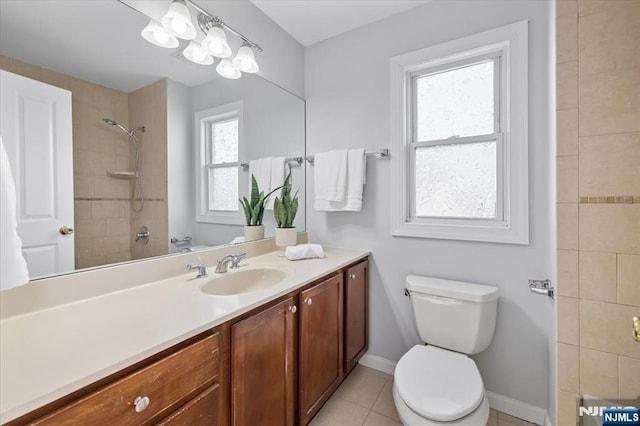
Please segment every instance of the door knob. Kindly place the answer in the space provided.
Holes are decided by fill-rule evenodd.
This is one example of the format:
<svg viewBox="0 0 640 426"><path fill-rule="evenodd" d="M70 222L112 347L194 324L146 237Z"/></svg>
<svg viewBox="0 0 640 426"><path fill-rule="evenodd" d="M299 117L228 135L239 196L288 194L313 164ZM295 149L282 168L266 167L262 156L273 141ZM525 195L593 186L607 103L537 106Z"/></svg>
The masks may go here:
<svg viewBox="0 0 640 426"><path fill-rule="evenodd" d="M60 234L65 235L69 235L74 233L74 229L68 226L63 226L59 228L59 230Z"/></svg>
<svg viewBox="0 0 640 426"><path fill-rule="evenodd" d="M357 277L356 276L355 274L349 274L349 278L353 280Z"/></svg>
<svg viewBox="0 0 640 426"><path fill-rule="evenodd" d="M294 314L297 312L297 307L295 305L288 307L288 310Z"/></svg>
<svg viewBox="0 0 640 426"><path fill-rule="evenodd" d="M314 302L312 302L312 298L308 297L304 300L304 303L308 304L306 305L310 305Z"/></svg>

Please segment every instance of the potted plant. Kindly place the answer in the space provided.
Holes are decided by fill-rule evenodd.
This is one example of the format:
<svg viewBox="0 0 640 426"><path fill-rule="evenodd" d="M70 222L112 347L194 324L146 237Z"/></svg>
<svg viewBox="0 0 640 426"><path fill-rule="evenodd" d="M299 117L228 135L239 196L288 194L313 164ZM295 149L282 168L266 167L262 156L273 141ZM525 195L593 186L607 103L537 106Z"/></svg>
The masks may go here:
<svg viewBox="0 0 640 426"><path fill-rule="evenodd" d="M296 245L297 239L297 235L296 228L292 225L296 216L298 207L298 201L297 192L292 198L291 193L291 172L286 177L282 186L281 197L276 197L274 204L274 215L277 227L275 231L275 244L283 251L288 246Z"/></svg>
<svg viewBox="0 0 640 426"><path fill-rule="evenodd" d="M265 195L264 192L259 190L257 182L254 175L252 173L252 187L249 201L244 195L240 200L245 214L246 224L244 227L244 234L246 242L264 238L264 227L262 223L264 214L266 200L269 195L281 188L281 186L277 188Z"/></svg>

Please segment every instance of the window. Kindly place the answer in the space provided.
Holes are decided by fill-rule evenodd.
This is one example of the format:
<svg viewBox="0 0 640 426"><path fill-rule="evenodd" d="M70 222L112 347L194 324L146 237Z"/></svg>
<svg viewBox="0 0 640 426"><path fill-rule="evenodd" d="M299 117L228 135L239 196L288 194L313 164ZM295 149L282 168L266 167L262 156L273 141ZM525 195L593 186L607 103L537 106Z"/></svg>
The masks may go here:
<svg viewBox="0 0 640 426"><path fill-rule="evenodd" d="M240 184L240 163L242 116L242 102L235 102L196 113L197 168L198 172L196 180L198 188L197 211L197 221L202 222L234 224L243 223L238 201Z"/></svg>
<svg viewBox="0 0 640 426"><path fill-rule="evenodd" d="M526 21L392 58L392 109L394 155L393 164L394 191L393 234L399 236L519 243L528 244L527 136L527 26Z"/></svg>

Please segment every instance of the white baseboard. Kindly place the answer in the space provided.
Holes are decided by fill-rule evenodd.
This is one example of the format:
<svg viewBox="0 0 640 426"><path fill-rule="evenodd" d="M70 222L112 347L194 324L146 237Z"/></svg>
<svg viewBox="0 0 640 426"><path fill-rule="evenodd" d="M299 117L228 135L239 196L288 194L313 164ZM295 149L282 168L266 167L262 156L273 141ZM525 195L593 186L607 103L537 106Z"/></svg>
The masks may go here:
<svg viewBox="0 0 640 426"><path fill-rule="evenodd" d="M377 370L393 376L394 374L396 363L392 361L385 358L374 355L364 354L359 361L361 365Z"/></svg>
<svg viewBox="0 0 640 426"><path fill-rule="evenodd" d="M547 413L545 409L512 398L487 391L486 394L488 398L490 407L496 410L524 420L540 425L545 425L546 423Z"/></svg>
<svg viewBox="0 0 640 426"><path fill-rule="evenodd" d="M554 425L545 409L512 398L487 391L486 393L488 398L490 407L494 409L518 418L540 425L549 426ZM390 360L376 355L367 354L363 355L359 362L362 365L388 374L393 375L395 370L396 362Z"/></svg>

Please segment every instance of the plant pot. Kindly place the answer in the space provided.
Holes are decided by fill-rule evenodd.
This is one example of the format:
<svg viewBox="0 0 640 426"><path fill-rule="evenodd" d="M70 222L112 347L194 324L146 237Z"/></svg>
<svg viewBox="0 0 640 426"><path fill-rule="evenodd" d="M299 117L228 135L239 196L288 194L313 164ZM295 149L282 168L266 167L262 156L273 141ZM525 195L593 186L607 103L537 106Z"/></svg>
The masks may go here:
<svg viewBox="0 0 640 426"><path fill-rule="evenodd" d="M244 227L244 232L245 242L263 239L264 237L264 225L256 225L252 226L246 225Z"/></svg>
<svg viewBox="0 0 640 426"><path fill-rule="evenodd" d="M275 228L275 243L279 250L282 254L287 246L293 246L297 244L297 229L294 227L290 228Z"/></svg>

